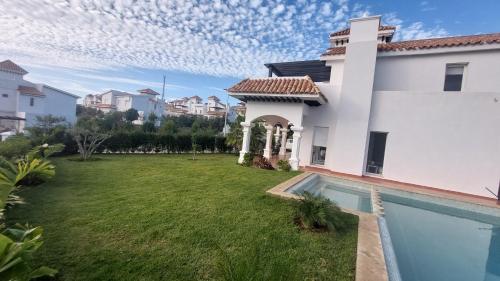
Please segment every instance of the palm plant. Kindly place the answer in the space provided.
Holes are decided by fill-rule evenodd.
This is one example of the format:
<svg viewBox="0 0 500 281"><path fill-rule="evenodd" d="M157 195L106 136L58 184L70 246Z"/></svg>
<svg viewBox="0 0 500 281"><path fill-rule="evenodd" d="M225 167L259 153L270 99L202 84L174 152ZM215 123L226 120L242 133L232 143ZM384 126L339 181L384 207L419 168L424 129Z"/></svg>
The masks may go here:
<svg viewBox="0 0 500 281"><path fill-rule="evenodd" d="M15 228L5 230L4 234L0 234L0 280L14 280L25 281L45 276L49 276L53 277L57 272L57 270L44 266L34 269L31 265L34 252L44 243L41 241L43 229L40 227L31 228L29 225L23 226L17 224Z"/></svg>
<svg viewBox="0 0 500 281"><path fill-rule="evenodd" d="M345 227L345 223L342 217L342 213L339 207L334 203L328 199L322 196L316 196L306 191L302 194L302 198L298 202L296 207L297 215L297 219L304 228L311 230L322 230L333 231L342 229Z"/></svg>

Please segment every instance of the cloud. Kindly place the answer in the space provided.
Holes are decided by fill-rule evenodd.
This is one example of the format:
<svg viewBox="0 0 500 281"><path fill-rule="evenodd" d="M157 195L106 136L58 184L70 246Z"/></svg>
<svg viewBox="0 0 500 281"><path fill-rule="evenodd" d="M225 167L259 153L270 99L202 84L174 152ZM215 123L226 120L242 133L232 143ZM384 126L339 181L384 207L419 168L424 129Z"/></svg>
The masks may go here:
<svg viewBox="0 0 500 281"><path fill-rule="evenodd" d="M425 26L424 23L420 22L407 23L402 20L394 13L390 13L383 16L383 22L386 24L396 26L397 30L394 36L395 41L420 39L427 38L442 37L450 35L446 30L438 25L430 28Z"/></svg>
<svg viewBox="0 0 500 281"><path fill-rule="evenodd" d="M420 2L420 10L423 12L433 11L437 9L435 6L431 6L429 2L427 1L424 1Z"/></svg>
<svg viewBox="0 0 500 281"><path fill-rule="evenodd" d="M218 76L242 77L266 75L264 63L295 60L316 59L328 45L328 33L346 27L348 18L371 13L369 7L344 0L327 1L313 0L302 0L292 3L285 1L238 0L224 1L217 0L179 1L117 0L85 1L81 0L61 1L50 4L45 0L20 1L16 0L2 0L0 4L0 25L3 33L0 42L0 57L10 58L19 63L70 70L85 70L102 71L112 69L136 68L157 69ZM419 22L401 24L402 33L401 38L406 38L445 33L442 28L434 27L428 28ZM134 80L120 80L124 83L134 84Z"/></svg>

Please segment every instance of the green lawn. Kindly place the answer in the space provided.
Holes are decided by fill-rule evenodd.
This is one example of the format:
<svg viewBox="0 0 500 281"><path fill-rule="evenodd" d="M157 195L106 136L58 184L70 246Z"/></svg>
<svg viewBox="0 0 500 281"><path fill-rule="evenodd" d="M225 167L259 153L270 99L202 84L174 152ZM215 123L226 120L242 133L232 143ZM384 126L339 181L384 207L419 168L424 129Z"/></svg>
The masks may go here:
<svg viewBox="0 0 500 281"><path fill-rule="evenodd" d="M223 269L232 264L234 268L256 264L257 274L283 271L299 280L354 280L357 237L357 217L349 215L350 227L342 233L332 234L301 231L293 223L294 212L291 202L266 195L265 190L297 174L242 167L235 164L237 157L224 155L200 155L197 161L188 160L190 155L121 155L117 156L102 156L102 161L80 162L60 158L53 161L57 166L57 176L49 182L40 186L25 189L20 193L28 204L16 206L7 212L8 224L29 222L33 226L41 225L44 229L44 244L37 255L37 262L59 269L58 280L223 280Z"/></svg>

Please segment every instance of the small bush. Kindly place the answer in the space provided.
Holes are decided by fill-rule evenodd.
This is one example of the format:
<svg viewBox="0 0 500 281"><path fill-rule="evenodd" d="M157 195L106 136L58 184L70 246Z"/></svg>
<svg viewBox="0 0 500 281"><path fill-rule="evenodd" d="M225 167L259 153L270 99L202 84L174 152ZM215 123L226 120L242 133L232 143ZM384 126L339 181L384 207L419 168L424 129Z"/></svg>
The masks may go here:
<svg viewBox="0 0 500 281"><path fill-rule="evenodd" d="M277 162L278 170L282 171L286 171L287 172L291 170L291 167L288 161L282 159Z"/></svg>
<svg viewBox="0 0 500 281"><path fill-rule="evenodd" d="M308 192L303 192L303 198L299 200L296 206L297 215L296 216L297 223L302 227L306 229L313 230L334 231L343 229L346 223L344 222L343 214L338 206L328 199L322 196L315 196Z"/></svg>
<svg viewBox="0 0 500 281"><path fill-rule="evenodd" d="M244 156L241 165L244 166L248 167L252 166L253 156L252 154L247 152Z"/></svg>
<svg viewBox="0 0 500 281"><path fill-rule="evenodd" d="M268 170L274 170L274 168L270 162L264 157L263 156L259 156L254 159L253 164L255 167Z"/></svg>
<svg viewBox="0 0 500 281"><path fill-rule="evenodd" d="M12 159L19 158L28 153L32 146L30 141L27 137L21 136L11 136L4 141L0 141L0 155L8 159Z"/></svg>

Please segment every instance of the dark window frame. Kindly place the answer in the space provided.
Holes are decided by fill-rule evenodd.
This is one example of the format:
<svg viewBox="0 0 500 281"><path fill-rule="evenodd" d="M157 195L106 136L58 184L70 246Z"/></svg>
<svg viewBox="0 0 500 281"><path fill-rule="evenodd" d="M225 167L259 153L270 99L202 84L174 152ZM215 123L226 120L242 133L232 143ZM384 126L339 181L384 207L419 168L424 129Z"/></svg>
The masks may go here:
<svg viewBox="0 0 500 281"><path fill-rule="evenodd" d="M2 94L3 99L4 98L8 98L9 96L10 95L3 93L5 94Z"/></svg>
<svg viewBox="0 0 500 281"><path fill-rule="evenodd" d="M448 92L459 92L463 91L464 85L464 80L466 73L466 71L467 63L447 63L445 69L445 78L443 87L443 91ZM448 74L448 70L452 68L461 68L463 73L459 74Z"/></svg>
<svg viewBox="0 0 500 281"><path fill-rule="evenodd" d="M370 174L379 175L381 176L383 173L383 168L384 166L386 149L388 136L389 132L375 131L370 131L369 136L367 152L365 170L366 173ZM377 135L384 136L383 143L382 151L377 151L379 155L374 155L374 150L376 143L375 136ZM382 143L378 143L380 146ZM380 139L376 141L381 141Z"/></svg>
<svg viewBox="0 0 500 281"><path fill-rule="evenodd" d="M30 97L29 105L32 107L34 106L35 102L35 98L34 97Z"/></svg>

